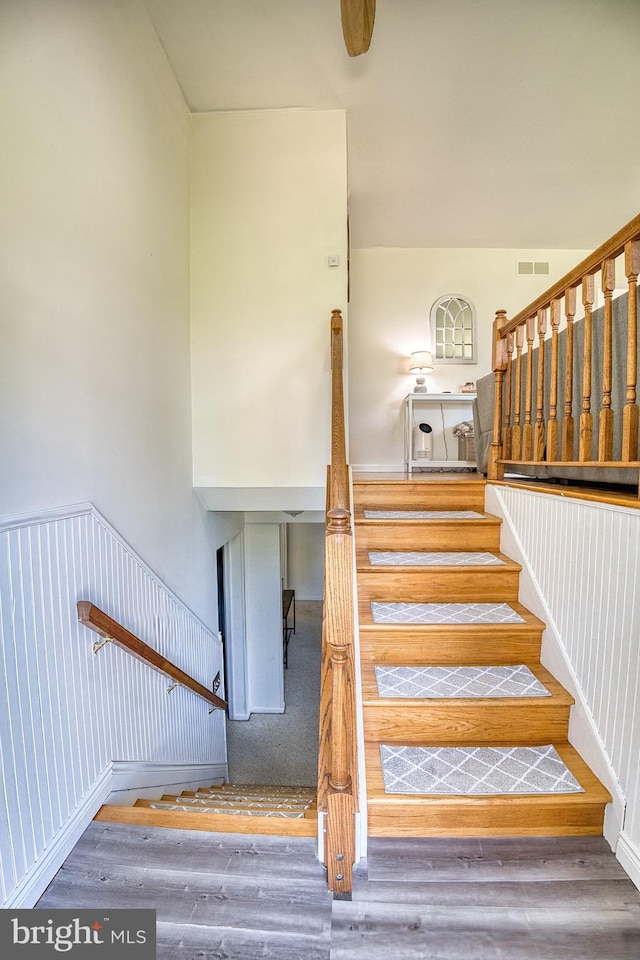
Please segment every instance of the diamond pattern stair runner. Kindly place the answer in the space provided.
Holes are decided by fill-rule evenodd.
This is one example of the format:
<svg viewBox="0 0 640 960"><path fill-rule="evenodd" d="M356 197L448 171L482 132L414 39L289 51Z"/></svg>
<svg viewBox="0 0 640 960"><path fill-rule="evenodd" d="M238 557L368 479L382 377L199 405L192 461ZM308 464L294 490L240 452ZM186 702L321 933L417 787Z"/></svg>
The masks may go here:
<svg viewBox="0 0 640 960"><path fill-rule="evenodd" d="M552 745L529 747L429 747L380 745L385 792L397 794L452 795L559 794L584 792L582 787L568 769Z"/></svg>
<svg viewBox="0 0 640 960"><path fill-rule="evenodd" d="M405 520L428 519L484 519L484 515L475 511L458 511L452 510L448 511L444 510L440 511L430 510L380 510L364 509L364 515L366 519L394 519Z"/></svg>
<svg viewBox="0 0 640 960"><path fill-rule="evenodd" d="M514 697L541 697L550 696L549 692L525 664L510 666L497 666L425 667L375 666L375 672L379 696L384 697L419 698L491 698Z"/></svg>
<svg viewBox="0 0 640 960"><path fill-rule="evenodd" d="M254 800L241 797L233 797L225 796L221 797L209 796L184 797L180 796L179 803L205 807L214 805L222 807L242 805L246 809L258 809L291 810L295 811L308 809L311 803L307 801L290 801L262 800L258 799Z"/></svg>
<svg viewBox="0 0 640 960"><path fill-rule="evenodd" d="M526 621L506 603L426 603L404 602L387 602L371 601L371 607L374 623L437 624L458 623L522 623Z"/></svg>
<svg viewBox="0 0 640 960"><path fill-rule="evenodd" d="M504 561L490 552L483 552L405 551L373 551L368 554L370 565L417 566L433 566L504 565Z"/></svg>
<svg viewBox="0 0 640 960"><path fill-rule="evenodd" d="M147 805L151 809L172 810L193 813L256 816L279 817L284 817L296 819L304 818L304 810L288 810L248 807L244 806L241 808L224 806L196 806L183 803L153 802Z"/></svg>

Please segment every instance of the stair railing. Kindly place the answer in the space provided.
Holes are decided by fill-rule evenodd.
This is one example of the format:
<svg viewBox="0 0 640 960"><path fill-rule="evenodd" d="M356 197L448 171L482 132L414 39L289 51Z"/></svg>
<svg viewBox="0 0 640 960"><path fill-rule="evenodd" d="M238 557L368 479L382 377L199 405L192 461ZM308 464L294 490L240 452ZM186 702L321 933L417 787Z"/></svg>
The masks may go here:
<svg viewBox="0 0 640 960"><path fill-rule="evenodd" d="M639 410L637 401L638 339L637 282L640 271L640 215L636 217L532 303L509 320L505 310L497 310L493 336L493 364L495 388L493 438L489 456L488 478L502 480L506 466L517 472L517 464L579 468L640 468L638 445ZM613 303L616 258L623 256L629 293L626 314L626 344L622 360L627 373L622 409L614 410L614 333L624 340L615 327ZM574 344L577 290L580 289L584 316L583 351L578 357ZM594 324L595 281L598 274L604 301L601 336L596 343ZM601 382L593 384L596 358L602 358ZM562 354L558 345L563 313L565 318L565 343ZM550 322L550 349L543 350ZM581 377L574 376L581 365ZM592 408L600 410L596 418Z"/></svg>
<svg viewBox="0 0 640 960"><path fill-rule="evenodd" d="M173 684L168 688L169 692L177 685L184 686L211 704L213 709L226 709L227 703L161 654L136 636L89 601L78 601L77 606L79 621L100 636L102 640L94 643L95 654L109 641L173 680ZM212 686L217 690L215 678Z"/></svg>
<svg viewBox="0 0 640 960"><path fill-rule="evenodd" d="M329 889L335 893L349 893L352 888L352 869L355 858L355 814L357 810L357 753L354 678L354 623L353 542L346 449L343 379L343 322L340 310L333 310L331 320L332 402L331 423L331 462L327 472L327 518L325 530L325 567L322 650L318 800L319 819L324 831L324 853Z"/></svg>

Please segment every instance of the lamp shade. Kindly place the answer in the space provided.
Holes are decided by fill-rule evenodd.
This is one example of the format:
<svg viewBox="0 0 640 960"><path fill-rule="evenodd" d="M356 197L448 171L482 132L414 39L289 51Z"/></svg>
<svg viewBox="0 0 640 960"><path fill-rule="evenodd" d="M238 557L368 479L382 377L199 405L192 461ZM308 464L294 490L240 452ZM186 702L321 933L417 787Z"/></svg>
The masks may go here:
<svg viewBox="0 0 640 960"><path fill-rule="evenodd" d="M433 372L433 359L430 351L418 351L411 354L409 371L412 373L427 372Z"/></svg>

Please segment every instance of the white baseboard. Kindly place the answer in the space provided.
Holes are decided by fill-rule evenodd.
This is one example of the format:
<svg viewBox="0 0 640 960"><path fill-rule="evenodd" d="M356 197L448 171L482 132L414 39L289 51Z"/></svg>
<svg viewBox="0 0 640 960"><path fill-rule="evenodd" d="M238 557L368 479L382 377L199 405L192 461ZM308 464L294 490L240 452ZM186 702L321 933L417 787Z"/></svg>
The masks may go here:
<svg viewBox="0 0 640 960"><path fill-rule="evenodd" d="M228 775L227 763L209 764L175 764L132 762L114 762L112 766L112 782L111 791L105 802L116 805L127 805L138 797L149 799L157 798L163 793L177 794L184 790L192 790L224 782Z"/></svg>
<svg viewBox="0 0 640 960"><path fill-rule="evenodd" d="M616 856L619 861L637 888L640 889L640 848L634 844L623 829L619 836L616 852Z"/></svg>
<svg viewBox="0 0 640 960"><path fill-rule="evenodd" d="M7 908L30 908L35 905L103 804L107 802L128 802L124 797L130 792L141 797L145 791L162 792L199 786L209 785L217 780L223 782L227 777L227 764L172 764L133 762L116 762L109 765L71 816L58 832L46 850L3 906Z"/></svg>
<svg viewBox="0 0 640 960"><path fill-rule="evenodd" d="M30 908L34 906L64 862L106 799L110 791L112 776L111 764L102 775L71 816L54 837L52 842L30 870L5 904L4 908Z"/></svg>

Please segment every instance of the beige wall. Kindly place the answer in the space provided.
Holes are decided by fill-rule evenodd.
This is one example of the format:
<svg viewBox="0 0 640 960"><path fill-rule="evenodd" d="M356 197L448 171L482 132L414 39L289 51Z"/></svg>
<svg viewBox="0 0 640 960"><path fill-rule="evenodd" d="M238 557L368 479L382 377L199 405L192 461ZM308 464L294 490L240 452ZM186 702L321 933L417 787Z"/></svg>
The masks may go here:
<svg viewBox="0 0 640 960"><path fill-rule="evenodd" d="M191 453L189 313L189 114L140 0L3 0L0 11L0 86L3 91L0 243L3 251L0 269L2 342L0 516L23 514L90 500L172 589L209 623L216 622L214 572L204 515L192 489Z"/></svg>
<svg viewBox="0 0 640 960"><path fill-rule="evenodd" d="M346 173L345 112L283 110L196 115L193 119L192 172L192 350L194 453L194 483L199 488L246 488L246 496L235 509L265 509L264 502L253 502L251 488L282 489L282 502L269 502L269 509L298 507L297 497L312 489L317 503L303 502L304 509L324 506L325 470L329 455L330 372L329 365L329 317L332 308L346 307ZM341 266L329 268L328 256L338 254ZM215 489L203 498L215 509Z"/></svg>
<svg viewBox="0 0 640 960"><path fill-rule="evenodd" d="M479 351L477 364L438 365L427 378L428 392L457 391L468 380L475 381L490 371L491 349L491 326L497 309L504 308L510 313L517 312L580 261L589 251L564 251L469 249L377 249L353 250L351 257L351 299L349 311L349 380L350 462L354 468L401 468L403 457L402 399L414 388L415 378L408 373L408 357L412 351L430 347L429 315L431 306L438 297L451 293L460 294L471 300L477 311ZM551 274L544 277L516 277L516 260L549 260ZM467 419L471 411L460 411L459 420Z"/></svg>

